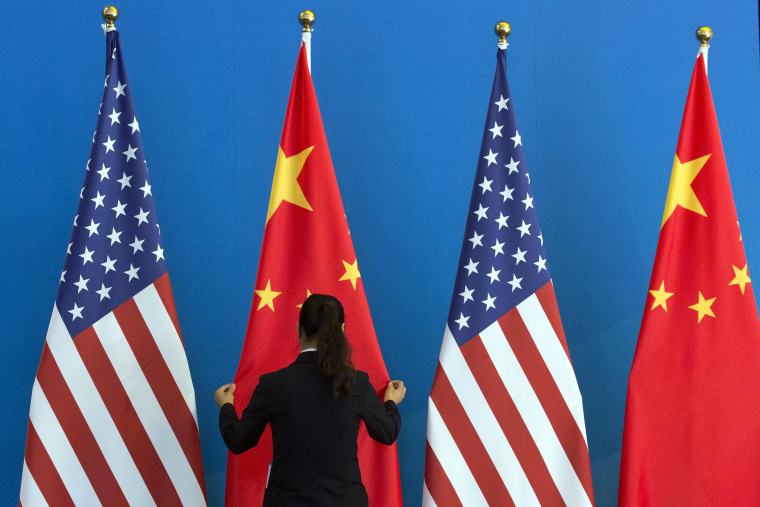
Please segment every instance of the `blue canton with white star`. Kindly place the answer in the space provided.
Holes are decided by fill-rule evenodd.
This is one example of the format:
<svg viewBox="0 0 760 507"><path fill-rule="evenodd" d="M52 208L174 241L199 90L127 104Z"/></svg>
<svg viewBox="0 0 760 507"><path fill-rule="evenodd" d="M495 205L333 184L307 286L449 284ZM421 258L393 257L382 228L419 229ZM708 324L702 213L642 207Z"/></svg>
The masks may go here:
<svg viewBox="0 0 760 507"><path fill-rule="evenodd" d="M509 91L506 73L506 49L499 49L497 53L497 65L463 243L448 320L448 325L459 346L465 343L534 293L552 279L546 264L546 257L535 207L513 104Z"/></svg>
<svg viewBox="0 0 760 507"><path fill-rule="evenodd" d="M71 336L76 336L161 276L167 271L141 139L121 50L118 32L110 30L107 34L107 58L105 88L77 212L56 301L57 308Z"/></svg>

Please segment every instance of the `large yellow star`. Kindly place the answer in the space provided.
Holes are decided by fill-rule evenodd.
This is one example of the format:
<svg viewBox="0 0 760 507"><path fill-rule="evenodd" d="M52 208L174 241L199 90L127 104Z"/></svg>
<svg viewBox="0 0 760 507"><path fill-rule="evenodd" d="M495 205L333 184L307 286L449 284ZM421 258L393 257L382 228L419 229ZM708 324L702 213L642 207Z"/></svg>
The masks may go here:
<svg viewBox="0 0 760 507"><path fill-rule="evenodd" d="M709 154L704 156L682 164L677 155L675 156L669 188L661 228L679 205L686 209L707 217L704 210L692 188L691 184L704 166L711 155Z"/></svg>
<svg viewBox="0 0 760 507"><path fill-rule="evenodd" d="M314 145L293 156L286 157L281 147L279 148L269 205L267 219L267 223L283 201L286 201L311 211L312 209L307 200L297 180L306 160L314 147Z"/></svg>
<svg viewBox="0 0 760 507"><path fill-rule="evenodd" d="M747 272L747 264L745 264L744 268L740 269L732 265L735 274L735 278L728 285L739 285L741 290L742 294L744 294L746 284L751 282Z"/></svg>
<svg viewBox="0 0 760 507"><path fill-rule="evenodd" d="M357 260L356 259L352 265L345 261L342 261L344 266L346 270L345 274L338 281L350 280L353 286L354 290L356 289L357 279L361 277L357 264Z"/></svg>
<svg viewBox="0 0 760 507"><path fill-rule="evenodd" d="M261 309L265 306L267 306L273 311L275 311L273 302L275 298L281 294L281 292L276 292L271 289L271 280L268 280L267 284L265 289L261 290L255 290L255 292L260 298L260 302L257 311Z"/></svg>
<svg viewBox="0 0 760 507"><path fill-rule="evenodd" d="M698 312L698 324L702 319L706 314L714 318L715 316L711 309L711 306L714 302L716 298L706 300L699 291L699 302L695 304L688 307Z"/></svg>
<svg viewBox="0 0 760 507"><path fill-rule="evenodd" d="M670 293L665 291L664 286L664 281L662 281L660 288L657 290L650 290L649 292L655 299L651 310L653 310L660 305L667 313L667 306L666 301L675 293Z"/></svg>

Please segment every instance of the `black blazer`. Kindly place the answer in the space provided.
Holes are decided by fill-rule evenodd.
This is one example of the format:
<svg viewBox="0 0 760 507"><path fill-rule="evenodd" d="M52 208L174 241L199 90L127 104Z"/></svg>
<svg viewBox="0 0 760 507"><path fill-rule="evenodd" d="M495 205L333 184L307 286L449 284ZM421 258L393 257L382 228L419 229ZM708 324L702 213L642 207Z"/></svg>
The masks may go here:
<svg viewBox="0 0 760 507"><path fill-rule="evenodd" d="M360 422L364 421L369 435L378 442L389 445L395 441L400 429L400 416L396 404L392 401L381 403L365 372L356 371L356 380L351 393L338 400L333 400L331 387L320 371L315 361L316 352L304 352L288 367L262 376L239 420L232 403L221 406L219 420L221 433L225 443L231 452L239 454L257 445L258 441L267 424L271 425L273 444L273 463L263 504L267 506L355 506L368 505L367 493L362 483L357 454L357 438Z"/></svg>

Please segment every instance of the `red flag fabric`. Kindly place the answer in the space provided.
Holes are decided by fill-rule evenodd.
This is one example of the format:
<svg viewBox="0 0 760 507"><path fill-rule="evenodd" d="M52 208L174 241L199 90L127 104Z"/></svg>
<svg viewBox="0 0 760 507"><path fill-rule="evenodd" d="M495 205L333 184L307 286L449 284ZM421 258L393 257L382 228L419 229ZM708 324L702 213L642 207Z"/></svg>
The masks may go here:
<svg viewBox="0 0 760 507"><path fill-rule="evenodd" d="M279 148L249 323L236 376L235 407L239 415L246 406L261 375L288 366L298 355L297 325L300 306L310 293L332 294L342 302L346 317L345 332L353 348L353 362L356 368L367 372L377 392L383 391L389 380L374 330L327 143L307 60L305 45L301 44ZM261 505L272 458L271 430L267 428L257 447L237 456L228 454L226 494L226 505ZM384 506L402 505L396 446L385 446L373 440L360 428L358 444L360 467L371 505Z"/></svg>
<svg viewBox="0 0 760 507"><path fill-rule="evenodd" d="M703 56L698 57L693 71L672 172L648 296L628 386L619 495L619 505L760 505L760 324L735 209Z"/></svg>

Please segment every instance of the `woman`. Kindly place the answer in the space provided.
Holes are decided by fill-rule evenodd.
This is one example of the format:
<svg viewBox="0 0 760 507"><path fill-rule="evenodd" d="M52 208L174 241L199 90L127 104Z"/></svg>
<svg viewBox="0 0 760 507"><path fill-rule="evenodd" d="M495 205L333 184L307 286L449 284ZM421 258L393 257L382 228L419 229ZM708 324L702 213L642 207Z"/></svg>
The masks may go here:
<svg viewBox="0 0 760 507"><path fill-rule="evenodd" d="M239 420L233 406L235 385L229 383L215 391L215 400L220 409L220 429L224 442L232 453L239 454L255 446L267 424L271 425L273 445L273 461L263 505L318 505L341 506L368 505L367 493L362 483L357 454L357 438L360 421L364 421L369 435L378 442L390 445L396 440L401 424L397 404L403 400L406 389L401 381L389 382L382 404L364 371L355 370L351 361L351 348L344 334L344 312L341 303L334 296L313 294L303 304L299 315L298 336L301 352L295 361L286 368L262 376Z"/></svg>

